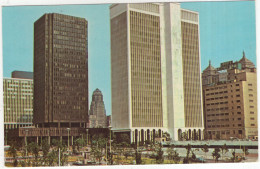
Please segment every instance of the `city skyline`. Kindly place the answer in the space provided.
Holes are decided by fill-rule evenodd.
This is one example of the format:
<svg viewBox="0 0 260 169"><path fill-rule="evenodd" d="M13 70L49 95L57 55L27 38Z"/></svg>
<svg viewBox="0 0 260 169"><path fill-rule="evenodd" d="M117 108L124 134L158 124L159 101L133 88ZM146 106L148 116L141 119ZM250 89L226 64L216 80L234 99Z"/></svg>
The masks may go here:
<svg viewBox="0 0 260 169"><path fill-rule="evenodd" d="M101 5L70 5L48 6L29 6L3 7L3 77L9 77L11 72L15 70L28 71L32 71L33 67L33 24L39 17L45 13L50 13L55 12L79 17L83 17L88 20L89 24L89 99L92 92L98 87L103 92L105 105L107 110L107 114L111 114L111 100L110 57L110 41L109 18L109 8L110 4L103 4ZM216 68L222 62L232 60L236 61L240 59L244 50L248 58L256 65L255 42L255 1L247 2L203 2L181 3L181 7L187 9L196 11L200 13L200 32L201 54L201 71L206 68L210 59ZM22 23L20 17L24 18ZM12 26L15 22L16 26ZM20 34L18 37L16 33ZM21 36L21 30L23 32Z"/></svg>

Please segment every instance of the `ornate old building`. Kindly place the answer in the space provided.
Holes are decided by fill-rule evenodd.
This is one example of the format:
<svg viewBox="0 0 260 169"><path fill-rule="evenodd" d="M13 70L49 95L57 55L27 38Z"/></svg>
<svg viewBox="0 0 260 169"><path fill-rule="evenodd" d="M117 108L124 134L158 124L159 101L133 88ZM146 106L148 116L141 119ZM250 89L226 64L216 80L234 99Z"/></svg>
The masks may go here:
<svg viewBox="0 0 260 169"><path fill-rule="evenodd" d="M99 127L103 128L107 127L107 118L105 109L105 105L104 104L102 92L98 89L96 89L93 93L92 97L92 101L90 106L89 115L89 123L88 127L93 128L99 128Z"/></svg>
<svg viewBox="0 0 260 169"><path fill-rule="evenodd" d="M232 137L251 139L258 136L257 109L257 90L256 73L256 69L254 65L251 61L247 59L243 51L243 57L240 61L236 62L230 61L221 63L220 68L213 68L211 64L204 70L202 74L203 80L203 101L205 117L204 121L206 130L209 138L214 139L229 139Z"/></svg>

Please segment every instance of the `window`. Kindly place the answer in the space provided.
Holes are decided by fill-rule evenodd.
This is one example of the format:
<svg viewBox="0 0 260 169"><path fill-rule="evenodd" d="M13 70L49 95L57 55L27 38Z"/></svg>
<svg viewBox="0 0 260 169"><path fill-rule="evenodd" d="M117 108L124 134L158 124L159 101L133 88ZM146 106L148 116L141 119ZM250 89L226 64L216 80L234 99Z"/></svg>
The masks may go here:
<svg viewBox="0 0 260 169"><path fill-rule="evenodd" d="M251 124L251 126L255 126L255 124Z"/></svg>
<svg viewBox="0 0 260 169"><path fill-rule="evenodd" d="M238 120L241 120L241 118L238 118Z"/></svg>
<svg viewBox="0 0 260 169"><path fill-rule="evenodd" d="M237 109L241 109L241 106L237 106Z"/></svg>
<svg viewBox="0 0 260 169"><path fill-rule="evenodd" d="M236 89L236 91L240 91L240 89Z"/></svg>
<svg viewBox="0 0 260 169"><path fill-rule="evenodd" d="M238 103L241 101L239 100L235 101Z"/></svg>
<svg viewBox="0 0 260 169"><path fill-rule="evenodd" d="M254 120L254 118L250 118L250 120Z"/></svg>
<svg viewBox="0 0 260 169"><path fill-rule="evenodd" d="M250 112L250 114L254 114L254 112Z"/></svg>
<svg viewBox="0 0 260 169"><path fill-rule="evenodd" d="M253 94L249 94L249 97L253 97Z"/></svg>
<svg viewBox="0 0 260 169"><path fill-rule="evenodd" d="M237 114L241 114L241 112L237 112Z"/></svg>
<svg viewBox="0 0 260 169"><path fill-rule="evenodd" d="M252 84L248 84L248 86L252 86Z"/></svg>
<svg viewBox="0 0 260 169"><path fill-rule="evenodd" d="M250 108L254 108L254 106L250 106Z"/></svg>
<svg viewBox="0 0 260 169"><path fill-rule="evenodd" d="M249 100L249 102L253 102L253 100Z"/></svg>

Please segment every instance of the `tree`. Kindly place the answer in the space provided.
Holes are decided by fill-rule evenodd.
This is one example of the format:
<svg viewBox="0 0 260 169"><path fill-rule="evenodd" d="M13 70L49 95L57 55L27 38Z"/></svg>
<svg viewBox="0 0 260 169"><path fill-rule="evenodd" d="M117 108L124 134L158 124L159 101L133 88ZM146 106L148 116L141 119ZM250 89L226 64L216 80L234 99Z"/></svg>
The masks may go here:
<svg viewBox="0 0 260 169"><path fill-rule="evenodd" d="M220 159L220 153L219 155L220 149L219 148L215 148L215 149L212 154L213 158L214 160L215 158L215 162L218 162L219 157Z"/></svg>
<svg viewBox="0 0 260 169"><path fill-rule="evenodd" d="M127 151L123 153L125 157L126 160L129 156L132 156L132 153L128 151Z"/></svg>
<svg viewBox="0 0 260 169"><path fill-rule="evenodd" d="M50 151L52 152L48 153L47 158L48 166L54 166L55 165L55 161L57 161L57 156L55 152L56 151Z"/></svg>
<svg viewBox="0 0 260 169"><path fill-rule="evenodd" d="M137 152L139 151L136 149L135 154L136 164L141 164L142 162L141 156L141 152Z"/></svg>
<svg viewBox="0 0 260 169"><path fill-rule="evenodd" d="M223 146L221 146L222 159L223 161L224 155L222 154L225 154L229 151L225 143Z"/></svg>
<svg viewBox="0 0 260 169"><path fill-rule="evenodd" d="M196 160L196 156L194 152L195 151L191 151L192 153L192 157L191 158L194 162Z"/></svg>
<svg viewBox="0 0 260 169"><path fill-rule="evenodd" d="M91 150L91 154L98 159L99 163L101 162L102 158L105 154L104 153L106 152L102 151L105 149L107 141L108 141L102 133L97 134L93 135L92 139Z"/></svg>
<svg viewBox="0 0 260 169"><path fill-rule="evenodd" d="M42 149L43 153L44 165L46 161L47 160L47 156L49 152L50 148L50 146L47 139L44 139L42 143Z"/></svg>
<svg viewBox="0 0 260 169"><path fill-rule="evenodd" d="M189 143L186 147L187 152L186 155L186 159L188 160L188 164L189 162L190 157L189 157L191 150L191 145Z"/></svg>
<svg viewBox="0 0 260 169"><path fill-rule="evenodd" d="M169 160L173 160L175 162L173 163L178 163L180 159L179 154L180 153L176 153L178 152L173 148L175 147L171 146L167 149L167 155L168 153L167 157Z"/></svg>
<svg viewBox="0 0 260 169"><path fill-rule="evenodd" d="M28 152L33 154L35 159L34 163L33 161L33 166L38 166L38 161L39 153L40 149L37 143L33 142L29 144L28 147Z"/></svg>
<svg viewBox="0 0 260 169"><path fill-rule="evenodd" d="M158 146L157 145L155 152L156 150L157 155L156 156L156 160L157 164L162 164L164 162L163 153L164 153L162 149L162 145L160 142Z"/></svg>
<svg viewBox="0 0 260 169"><path fill-rule="evenodd" d="M14 160L13 165L15 167L17 167L18 163L17 158L17 153L18 147L16 143L17 142L12 142L10 146L8 154L13 157Z"/></svg>
<svg viewBox="0 0 260 169"><path fill-rule="evenodd" d="M205 158L204 156L205 160L207 158L206 153L209 151L208 146L209 145L204 144L202 148L201 148L204 153L205 153Z"/></svg>
<svg viewBox="0 0 260 169"><path fill-rule="evenodd" d="M236 155L235 148L232 153L231 161L234 162L235 162L236 158Z"/></svg>
<svg viewBox="0 0 260 169"><path fill-rule="evenodd" d="M123 143L123 145L131 143L130 142L130 138L128 134L124 133L120 134L117 135L115 141L116 139L116 143Z"/></svg>
<svg viewBox="0 0 260 169"><path fill-rule="evenodd" d="M98 159L99 163L101 163L102 155L103 157L102 149L98 148L100 147L93 146L91 149L91 153L94 157Z"/></svg>
<svg viewBox="0 0 260 169"><path fill-rule="evenodd" d="M65 153L67 150L67 148L65 144L64 144L60 141L54 139L52 142L54 146L54 148L50 154L48 154L49 162L51 162L52 165L54 165L58 163L59 151L60 153L60 165L63 166L67 163L68 158L66 154Z"/></svg>
<svg viewBox="0 0 260 169"><path fill-rule="evenodd" d="M81 138L77 138L75 141L75 145L77 146L77 150L80 151L80 148L85 144L85 140Z"/></svg>
<svg viewBox="0 0 260 169"><path fill-rule="evenodd" d="M25 167L26 165L25 161L21 161L19 162L22 167Z"/></svg>

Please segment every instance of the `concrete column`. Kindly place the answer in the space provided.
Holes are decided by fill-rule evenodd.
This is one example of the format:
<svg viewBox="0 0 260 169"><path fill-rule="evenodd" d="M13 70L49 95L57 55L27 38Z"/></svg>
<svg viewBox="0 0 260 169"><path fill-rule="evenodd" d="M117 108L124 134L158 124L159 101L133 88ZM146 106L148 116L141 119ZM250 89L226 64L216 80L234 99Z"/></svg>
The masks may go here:
<svg viewBox="0 0 260 169"><path fill-rule="evenodd" d="M138 131L138 140L140 144L141 141L141 131Z"/></svg>
<svg viewBox="0 0 260 169"><path fill-rule="evenodd" d="M37 145L38 145L38 141L39 143L38 139L39 141L38 137L37 135L36 140Z"/></svg>
<svg viewBox="0 0 260 169"><path fill-rule="evenodd" d="M72 139L71 144L72 146L73 144L73 136L71 136L71 141Z"/></svg>
<svg viewBox="0 0 260 169"><path fill-rule="evenodd" d="M132 131L132 133L133 143L135 143L135 131Z"/></svg>
<svg viewBox="0 0 260 169"><path fill-rule="evenodd" d="M147 131L144 131L144 142L146 142L147 138Z"/></svg>
<svg viewBox="0 0 260 169"><path fill-rule="evenodd" d="M62 143L62 136L60 136L60 140Z"/></svg>
<svg viewBox="0 0 260 169"><path fill-rule="evenodd" d="M150 134L150 141L152 144L153 140L153 131L151 129Z"/></svg>

